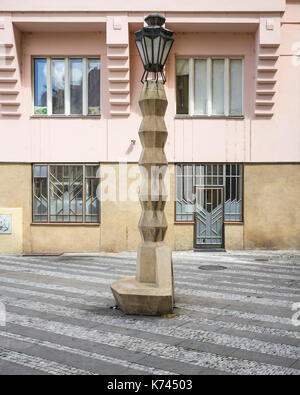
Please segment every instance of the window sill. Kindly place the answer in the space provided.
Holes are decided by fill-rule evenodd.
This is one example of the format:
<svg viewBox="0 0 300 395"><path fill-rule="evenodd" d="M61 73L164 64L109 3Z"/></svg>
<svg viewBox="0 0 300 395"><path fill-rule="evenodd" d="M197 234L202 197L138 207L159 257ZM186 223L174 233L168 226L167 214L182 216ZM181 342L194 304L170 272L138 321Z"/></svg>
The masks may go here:
<svg viewBox="0 0 300 395"><path fill-rule="evenodd" d="M232 119L237 120L241 120L245 119L245 117L244 115L240 116L229 116L219 115L221 116L215 115L211 116L199 115L178 114L176 114L175 117L175 119L217 119L230 120Z"/></svg>
<svg viewBox="0 0 300 395"><path fill-rule="evenodd" d="M190 225L194 224L194 221L174 221L174 225Z"/></svg>
<svg viewBox="0 0 300 395"><path fill-rule="evenodd" d="M174 225L179 225L183 224L184 225L189 225L194 224L194 221L174 221ZM224 221L225 226L226 224L235 225L244 225L244 222L242 221Z"/></svg>
<svg viewBox="0 0 300 395"><path fill-rule="evenodd" d="M75 119L101 119L101 115L31 115L30 118L33 119L37 118L38 119L43 119L41 118L50 119Z"/></svg>
<svg viewBox="0 0 300 395"><path fill-rule="evenodd" d="M96 227L100 226L100 222L98 223L84 223L60 222L54 222L50 223L44 222L33 222L32 221L31 226L89 226Z"/></svg>

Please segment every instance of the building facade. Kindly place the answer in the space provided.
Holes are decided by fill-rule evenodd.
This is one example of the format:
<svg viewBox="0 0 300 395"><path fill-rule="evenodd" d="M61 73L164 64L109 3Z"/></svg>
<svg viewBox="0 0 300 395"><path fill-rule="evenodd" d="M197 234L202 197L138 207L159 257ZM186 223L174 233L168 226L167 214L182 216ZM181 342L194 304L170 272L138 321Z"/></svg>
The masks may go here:
<svg viewBox="0 0 300 395"><path fill-rule="evenodd" d="M94 0L63 2L56 0L50 2L1 0L0 10L0 253L39 253L119 251L136 249L140 239L138 224L141 211L138 199L139 175L138 162L141 150L138 134L141 117L138 101L142 86L140 80L143 70L134 41L134 32L143 27L145 15L157 11L166 17L166 27L174 31L175 41L166 65L166 92L169 103L165 119L169 134L165 149L169 163L166 179L168 198L166 209L168 224L166 242L173 250L217 248L236 249L300 249L300 4L298 0L192 0L179 3L171 0L146 2L134 0L129 4L116 0L111 0L108 4Z"/></svg>

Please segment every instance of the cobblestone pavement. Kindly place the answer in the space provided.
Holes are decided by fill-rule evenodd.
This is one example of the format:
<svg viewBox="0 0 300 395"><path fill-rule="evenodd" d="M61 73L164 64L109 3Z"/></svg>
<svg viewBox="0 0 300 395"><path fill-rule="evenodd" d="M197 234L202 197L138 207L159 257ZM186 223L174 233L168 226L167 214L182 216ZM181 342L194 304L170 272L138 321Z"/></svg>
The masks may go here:
<svg viewBox="0 0 300 395"><path fill-rule="evenodd" d="M300 326L296 326L292 319L300 308L292 304L300 303L300 252L242 252L177 252L173 254L176 298L176 318L126 316L119 310L111 308L115 303L110 290L111 281L134 274L136 254L132 253L93 255L79 255L68 254L57 257L0 256L0 301L6 310L6 326L0 326L0 374L113 374L117 375L154 374L267 374L299 375L300 371Z"/></svg>

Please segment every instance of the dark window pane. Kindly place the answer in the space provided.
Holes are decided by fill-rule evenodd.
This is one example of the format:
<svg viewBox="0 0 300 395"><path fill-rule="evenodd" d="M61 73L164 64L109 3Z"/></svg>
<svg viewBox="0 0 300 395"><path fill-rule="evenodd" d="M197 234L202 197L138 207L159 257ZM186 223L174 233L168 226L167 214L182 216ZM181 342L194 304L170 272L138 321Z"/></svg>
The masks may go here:
<svg viewBox="0 0 300 395"><path fill-rule="evenodd" d="M236 193L237 192L236 189L236 177L232 177L231 184L231 200L235 200L237 198Z"/></svg>
<svg viewBox="0 0 300 395"><path fill-rule="evenodd" d="M47 72L46 59L34 59L34 114L47 114Z"/></svg>
<svg viewBox="0 0 300 395"><path fill-rule="evenodd" d="M82 59L70 59L70 114L82 114L83 94L83 64Z"/></svg>
<svg viewBox="0 0 300 395"><path fill-rule="evenodd" d="M176 62L176 102L177 114L189 114L189 104L188 106L189 100L189 61L186 59L177 59Z"/></svg>
<svg viewBox="0 0 300 395"><path fill-rule="evenodd" d="M228 177L226 177L226 188L225 186L226 191L224 192L226 192L226 196L225 198L226 202L228 200L230 200L230 178Z"/></svg>
<svg viewBox="0 0 300 395"><path fill-rule="evenodd" d="M100 115L100 59L88 59L88 115Z"/></svg>
<svg viewBox="0 0 300 395"><path fill-rule="evenodd" d="M65 114L65 102L64 104L65 98L65 63L64 59L52 59L52 114Z"/></svg>

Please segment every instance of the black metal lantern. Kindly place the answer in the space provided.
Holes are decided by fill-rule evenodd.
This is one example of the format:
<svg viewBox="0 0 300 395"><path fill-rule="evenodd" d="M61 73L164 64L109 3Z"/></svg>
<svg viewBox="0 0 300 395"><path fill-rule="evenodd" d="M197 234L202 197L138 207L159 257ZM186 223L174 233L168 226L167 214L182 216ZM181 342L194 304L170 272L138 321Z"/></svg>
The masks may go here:
<svg viewBox="0 0 300 395"><path fill-rule="evenodd" d="M154 73L155 80L158 80L158 74L160 74L164 84L166 80L163 69L172 46L174 40L173 35L173 31L166 29L162 26L165 22L165 17L155 13L148 15L145 19L145 21L148 25L135 33L135 40L140 57L144 66L144 72L141 80L142 82L147 81L149 72Z"/></svg>

